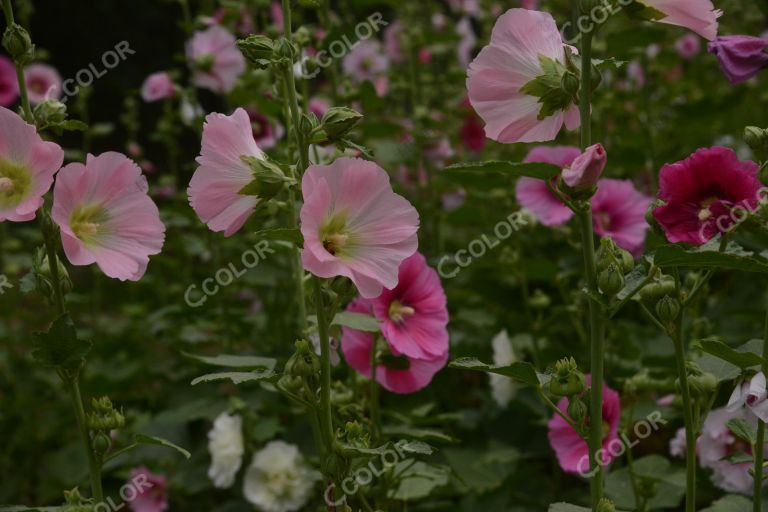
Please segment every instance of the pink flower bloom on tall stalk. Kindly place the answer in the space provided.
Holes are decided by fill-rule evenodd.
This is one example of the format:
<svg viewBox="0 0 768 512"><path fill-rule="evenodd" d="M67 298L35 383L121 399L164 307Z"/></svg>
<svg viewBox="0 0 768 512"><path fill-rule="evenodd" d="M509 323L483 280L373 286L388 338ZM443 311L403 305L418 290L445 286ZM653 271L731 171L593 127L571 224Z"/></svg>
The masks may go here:
<svg viewBox="0 0 768 512"><path fill-rule="evenodd" d="M696 57L701 52L701 43L699 37L694 34L689 33L676 40L675 47L678 53L683 59L690 60Z"/></svg>
<svg viewBox="0 0 768 512"><path fill-rule="evenodd" d="M121 280L137 281L144 275L151 255L160 253L165 239L165 227L160 219L158 209L147 193L147 181L136 164L122 153L108 152L98 156L88 155L85 165L78 163L69 164L59 171L54 190L52 217L60 228L64 251L71 264L79 266L96 263L107 276Z"/></svg>
<svg viewBox="0 0 768 512"><path fill-rule="evenodd" d="M740 217L739 212L733 213L734 209L754 211L759 201L759 192L762 186L757 176L758 165L751 161L740 161L733 150L723 147L701 148L684 160L673 164L666 164L660 171L660 188L658 197L667 203L652 210L654 217L664 230L669 242L684 242L696 245L702 245L720 233L727 232Z"/></svg>
<svg viewBox="0 0 768 512"><path fill-rule="evenodd" d="M327 99L319 97L314 97L309 100L308 106L308 110L316 115L320 120L326 114L331 107L330 103Z"/></svg>
<svg viewBox="0 0 768 512"><path fill-rule="evenodd" d="M476 114L472 113L466 115L459 134L461 141L466 148L473 152L479 152L483 150L486 144L486 139L484 129Z"/></svg>
<svg viewBox="0 0 768 512"><path fill-rule="evenodd" d="M598 182L598 189L592 200L593 221L595 232L602 237L611 237L618 246L636 255L642 249L649 226L646 220L645 216L652 199L638 191L630 180L603 179Z"/></svg>
<svg viewBox="0 0 768 512"><path fill-rule="evenodd" d="M579 127L579 111L576 105L569 103L546 117L541 114L543 107L539 97L523 92L526 85L546 74L541 62L548 62L548 66L562 70L566 62L565 47L552 16L547 13L517 8L508 11L498 19L492 33L490 44L483 49L469 67L467 84L470 100L474 108L487 124L485 128L487 137L502 143L548 141L554 139L564 124L569 130Z"/></svg>
<svg viewBox="0 0 768 512"><path fill-rule="evenodd" d="M717 36L718 24L717 20L722 14L722 10L716 10L711 0L637 0L639 4L649 7L653 11L658 11L663 17L653 21L687 28L711 41Z"/></svg>
<svg viewBox="0 0 768 512"><path fill-rule="evenodd" d="M129 482L137 492L136 497L128 503L130 508L133 512L165 512L168 508L168 484L166 476L152 473L146 467L142 466L132 470Z"/></svg>
<svg viewBox="0 0 768 512"><path fill-rule="evenodd" d="M345 74L351 77L354 82L359 83L370 81L373 83L378 95L383 97L388 92L389 86L388 79L386 73L389 69L390 65L389 60L384 51L380 42L374 39L370 39L359 42L345 57L342 62L342 66Z"/></svg>
<svg viewBox="0 0 768 512"><path fill-rule="evenodd" d="M768 393L766 389L766 376L761 372L754 376L748 381L744 381L735 388L729 400L727 407L729 411L736 411L746 406L750 412L763 421L768 421Z"/></svg>
<svg viewBox="0 0 768 512"><path fill-rule="evenodd" d="M760 71L768 66L768 54L766 50L768 46L768 39L741 35L723 36L708 44L708 51L716 56L723 72L731 83L735 85L742 83L757 75Z"/></svg>
<svg viewBox="0 0 768 512"><path fill-rule="evenodd" d="M177 91L177 87L170 76L167 72L161 71L149 75L142 84L141 91L142 99L146 102L153 102L174 97Z"/></svg>
<svg viewBox="0 0 768 512"><path fill-rule="evenodd" d="M566 473L586 475L590 470L590 462L589 449L585 440L558 414L554 414L548 424L548 438L551 446L555 451L560 466ZM621 414L621 410L619 394L614 390L603 384L603 398L602 415L604 426L603 430L604 434L602 445L602 463L606 465L612 462L618 450L616 445L621 443L618 436L618 430ZM568 399L564 397L558 401L557 407L567 415ZM591 376L586 375L587 385L591 385Z"/></svg>
<svg viewBox="0 0 768 512"><path fill-rule="evenodd" d="M58 100L62 94L62 79L58 71L53 67L47 64L41 63L34 63L27 66L24 71L25 82L30 103L37 104L47 100Z"/></svg>
<svg viewBox="0 0 768 512"><path fill-rule="evenodd" d="M394 393L404 394L416 392L426 387L438 371L444 367L448 360L449 354L447 350L442 354L431 359L420 359L410 358L404 355L386 354L376 368L376 381L384 388ZM375 333L358 331L345 326L343 330L341 346L347 363L363 376L371 378L371 351L375 349L376 339ZM371 303L364 299L358 298L347 307L348 312L371 314L372 309Z"/></svg>
<svg viewBox="0 0 768 512"><path fill-rule="evenodd" d="M251 123L248 115L244 109L239 108L230 116L213 112L207 116L203 129L201 154L196 160L199 165L190 182L188 192L190 204L200 218L213 231L218 232L223 231L225 236L230 236L240 229L253 212L259 201L259 197L248 195L241 195L240 191L254 180L253 171L240 157L247 156L263 159L265 155L254 140Z"/></svg>
<svg viewBox="0 0 768 512"><path fill-rule="evenodd" d="M400 40L402 33L402 25L400 21L394 21L384 30L384 46L386 54L390 61L394 63L401 63L404 59L403 49Z"/></svg>
<svg viewBox="0 0 768 512"><path fill-rule="evenodd" d="M208 89L216 93L229 93L235 86L238 79L246 69L245 59L237 47L234 36L221 26L213 25L205 30L196 32L187 44L186 52L188 61L193 69L193 81L196 86Z"/></svg>
<svg viewBox="0 0 768 512"><path fill-rule="evenodd" d="M285 129L279 122L271 120L254 108L248 106L245 110L250 120L253 138L260 148L264 150L268 150L276 146L278 142L282 139L285 134Z"/></svg>
<svg viewBox="0 0 768 512"><path fill-rule="evenodd" d="M302 179L303 206L300 213L302 233L304 237L302 260L305 268L317 276L324 278L343 276L350 278L364 298L378 297L384 288L392 289L398 285L398 269L401 263L416 251L418 244L417 234L419 223L418 211L404 198L393 192L386 172L374 163L360 159L343 157L328 165L313 165L308 168Z"/></svg>
<svg viewBox="0 0 768 512"><path fill-rule="evenodd" d="M456 32L460 39L457 48L457 53L460 64L464 67L468 66L471 60L477 44L477 40L471 20L469 17L464 17L456 24Z"/></svg>
<svg viewBox="0 0 768 512"><path fill-rule="evenodd" d="M566 223L573 216L573 212L554 194L550 190L545 181L533 178L521 177L518 181L516 187L516 197L521 206L531 211L539 220L543 224L547 226L554 226ZM576 157L580 155L581 151L578 147L566 146L537 146L530 150L524 161L533 162L549 163L564 168L570 166Z"/></svg>
<svg viewBox="0 0 768 512"><path fill-rule="evenodd" d="M15 102L19 96L18 80L14 63L11 59L4 55L0 55L0 106L6 107L9 106Z"/></svg>
<svg viewBox="0 0 768 512"><path fill-rule="evenodd" d="M381 331L396 355L404 355L419 359L432 359L448 351L448 336L447 325L448 321L447 300L437 272L427 265L425 257L417 252L402 262L399 268L397 286L392 289L386 289L376 298L370 300L374 316L381 321Z"/></svg>
<svg viewBox="0 0 768 512"><path fill-rule="evenodd" d="M586 190L595 187L607 164L607 153L601 144L596 144L587 148L584 152L574 159L570 166L564 169L561 175L563 180L569 187L579 190Z"/></svg>
<svg viewBox="0 0 768 512"><path fill-rule="evenodd" d="M64 157L64 153L60 146L52 142L43 141L33 125L26 123L20 116L8 109L0 107L0 222L8 220L18 222L33 220L37 211L43 204L43 196L51 187L54 175L61 167Z"/></svg>

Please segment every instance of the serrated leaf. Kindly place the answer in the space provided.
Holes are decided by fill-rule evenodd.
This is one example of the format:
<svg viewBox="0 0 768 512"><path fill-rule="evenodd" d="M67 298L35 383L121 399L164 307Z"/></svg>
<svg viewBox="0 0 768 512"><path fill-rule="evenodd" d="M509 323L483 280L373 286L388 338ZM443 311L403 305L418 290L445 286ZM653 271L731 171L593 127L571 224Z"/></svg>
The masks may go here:
<svg viewBox="0 0 768 512"><path fill-rule="evenodd" d="M560 174L562 170L559 166L538 162L524 163L504 161L486 161L482 162L473 162L456 164L446 167L443 171L450 172L494 173L501 174L511 177L528 177L540 179L550 179Z"/></svg>
<svg viewBox="0 0 768 512"><path fill-rule="evenodd" d="M191 453L185 449L167 440L158 437L141 434L136 434L134 438L137 443L141 444L162 446L168 448L175 450L183 455L186 459L190 459Z"/></svg>
<svg viewBox="0 0 768 512"><path fill-rule="evenodd" d="M214 356L205 356L197 355L185 352L182 352L183 355L190 358L210 365L233 368L265 368L270 370L274 369L277 363L276 359L257 356L241 355L230 355L222 354Z"/></svg>
<svg viewBox="0 0 768 512"><path fill-rule="evenodd" d="M380 323L375 317L363 313L345 312L336 313L331 325L336 325L348 327L359 331L368 332L380 332Z"/></svg>
<svg viewBox="0 0 768 512"><path fill-rule="evenodd" d="M742 418L733 418L726 423L726 425L734 435L753 446L756 442L756 434L753 428Z"/></svg>
<svg viewBox="0 0 768 512"><path fill-rule="evenodd" d="M225 372L208 374L195 378L191 383L193 386L201 383L214 382L224 380L229 380L236 385L248 382L268 380L276 375L274 371L265 369L248 372Z"/></svg>
<svg viewBox="0 0 768 512"><path fill-rule="evenodd" d="M760 355L752 352L741 352L734 349L721 341L713 339L705 339L698 342L702 351L728 362L738 367L743 370L758 365L762 365L764 360Z"/></svg>
<svg viewBox="0 0 768 512"><path fill-rule="evenodd" d="M47 332L33 334L33 348L32 355L39 362L45 366L59 368L69 371L78 370L84 363L87 355L91 348L91 342L79 339L73 323L70 316L66 313L55 320Z"/></svg>
<svg viewBox="0 0 768 512"><path fill-rule="evenodd" d="M530 363L524 362L516 362L506 366L497 366L484 363L475 358L468 357L454 360L448 366L455 369L476 371L480 371L497 374L509 377L521 383L533 386L538 386L545 383L546 379L544 375L540 375Z"/></svg>
<svg viewBox="0 0 768 512"><path fill-rule="evenodd" d="M653 258L654 264L660 267L672 267L715 268L761 273L768 273L768 259L749 251L734 243L729 244L724 252L718 252L716 241L712 241L700 247L687 249L679 245L665 245L657 249Z"/></svg>

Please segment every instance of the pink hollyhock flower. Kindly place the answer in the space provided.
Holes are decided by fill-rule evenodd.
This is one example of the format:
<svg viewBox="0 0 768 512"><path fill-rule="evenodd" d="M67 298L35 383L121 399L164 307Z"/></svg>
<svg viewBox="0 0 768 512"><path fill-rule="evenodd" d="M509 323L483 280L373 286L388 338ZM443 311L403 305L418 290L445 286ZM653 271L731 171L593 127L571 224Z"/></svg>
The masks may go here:
<svg viewBox="0 0 768 512"><path fill-rule="evenodd" d="M548 424L548 437L551 447L555 450L560 467L567 473L585 475L589 473L590 469L589 451L587 443L581 437L560 415L554 414ZM611 463L619 449L621 442L618 436L618 429L621 413L619 393L603 384L603 401L602 414L605 432L602 445L602 464L607 465ZM564 397L557 403L557 407L562 411L567 414L568 399ZM591 376L586 375L587 384L591 385Z"/></svg>
<svg viewBox="0 0 768 512"><path fill-rule="evenodd" d="M463 67L467 67L472 59L473 53L477 44L477 39L471 21L469 17L463 17L456 26L456 33L460 38L457 50L458 60Z"/></svg>
<svg viewBox="0 0 768 512"><path fill-rule="evenodd" d="M253 212L259 201L258 197L250 195L241 195L240 191L254 180L253 173L249 166L241 160L242 155L264 159L265 155L254 140L250 120L245 110L239 107L231 116L216 113L208 114L203 129L201 154L196 160L199 165L190 182L188 192L190 204L200 218L214 232L223 231L225 236L230 236L240 229Z"/></svg>
<svg viewBox="0 0 768 512"><path fill-rule="evenodd" d="M547 74L542 63L562 73L566 62L565 48L554 20L549 13L517 8L508 11L498 19L492 33L490 45L484 47L469 67L467 85L471 104L486 123L486 136L501 143L546 141L554 139L564 124L569 130L579 126L578 107L569 101L551 113L543 112L544 107L539 96L532 95L526 85Z"/></svg>
<svg viewBox="0 0 768 512"><path fill-rule="evenodd" d="M142 84L141 91L142 99L146 102L153 102L174 97L177 91L177 87L168 73L163 71L154 73L149 75Z"/></svg>
<svg viewBox="0 0 768 512"><path fill-rule="evenodd" d="M381 83L381 79L388 70L390 66L389 60L383 51L380 42L374 39L370 39L359 42L344 58L342 63L343 71L357 83L361 83L367 81L373 82L375 86Z"/></svg>
<svg viewBox="0 0 768 512"><path fill-rule="evenodd" d="M558 199L556 195L551 192L545 181L526 177L521 177L518 181L516 187L516 195L518 203L523 207L531 211L543 225L552 226L563 224L573 216L573 212ZM537 146L530 150L524 161L548 163L564 168L569 167L582 152L578 147L566 146Z"/></svg>
<svg viewBox="0 0 768 512"><path fill-rule="evenodd" d="M566 167L562 173L562 179L571 188L580 190L591 189L596 185L606 166L607 162L607 153L601 144L596 144L587 148L584 152L574 159L570 166Z"/></svg>
<svg viewBox="0 0 768 512"><path fill-rule="evenodd" d="M14 103L19 96L18 80L16 73L15 65L12 60L4 55L0 55L0 106L6 107Z"/></svg>
<svg viewBox="0 0 768 512"><path fill-rule="evenodd" d="M697 56L701 50L701 45L699 37L697 35L688 33L676 41L675 46L678 53L683 59L690 60Z"/></svg>
<svg viewBox="0 0 768 512"><path fill-rule="evenodd" d="M698 150L685 160L672 164L667 164L660 170L660 188L658 197L667 203L652 210L654 217L664 230L669 242L684 242L701 246L719 233L727 232L739 217L732 211L737 208L753 211L757 206L762 185L757 177L758 165L751 161L740 161L733 150L723 147L712 147Z"/></svg>
<svg viewBox="0 0 768 512"><path fill-rule="evenodd" d="M158 209L147 193L148 188L146 179L137 165L125 155L114 152L107 152L98 156L88 155L86 164L73 163L62 168L58 175L54 189L52 216L60 228L64 251L71 263L78 266L96 263L107 276L122 280L137 281L144 275L151 255L160 253L165 239L165 227L160 219Z"/></svg>
<svg viewBox="0 0 768 512"><path fill-rule="evenodd" d="M460 188L456 190L442 194L441 199L443 209L447 212L451 212L456 210L460 208L465 202L466 198L466 189Z"/></svg>
<svg viewBox="0 0 768 512"><path fill-rule="evenodd" d="M603 179L598 182L598 189L592 200L593 221L595 232L602 237L611 237L618 246L636 255L642 249L649 226L645 218L646 212L652 199L639 192L630 180Z"/></svg>
<svg viewBox="0 0 768 512"><path fill-rule="evenodd" d="M455 154L450 142L447 137L443 137L434 143L424 149L424 154L435 166L440 167L444 165L445 161L452 158Z"/></svg>
<svg viewBox="0 0 768 512"><path fill-rule="evenodd" d="M384 46L386 54L390 61L394 63L400 63L404 61L404 56L402 46L400 42L400 38L402 33L402 24L398 21L394 21L384 30Z"/></svg>
<svg viewBox="0 0 768 512"><path fill-rule="evenodd" d="M319 97L314 97L309 100L308 107L309 111L313 113L320 119L326 114L331 107L330 101Z"/></svg>
<svg viewBox="0 0 768 512"><path fill-rule="evenodd" d="M403 394L416 392L426 387L438 371L444 367L447 362L449 356L447 348L444 353L430 359L416 359L397 353L386 354L376 368L376 381L384 388L394 393ZM355 330L345 326L342 330L341 348L346 360L349 365L362 375L371 378L371 352L377 344L374 333ZM347 311L351 312L371 314L373 309L371 303L364 299L358 298L348 306Z"/></svg>
<svg viewBox="0 0 768 512"><path fill-rule="evenodd" d="M418 212L406 199L393 192L386 172L374 163L360 159L343 157L328 165L313 165L308 168L302 179L302 190L304 201L300 214L304 246L302 253L303 266L318 277L346 276L352 280L364 298L378 297L384 288L393 289L398 285L398 269L401 263L416 251L418 244L417 233L419 222Z"/></svg>
<svg viewBox="0 0 768 512"><path fill-rule="evenodd" d="M7 220L17 222L28 221L35 218L37 209L43 205L43 197L52 185L54 175L61 167L64 157L64 153L60 146L52 142L43 141L33 125L26 123L20 116L8 109L0 107L0 222Z"/></svg>
<svg viewBox="0 0 768 512"><path fill-rule="evenodd" d="M713 40L717 37L718 24L717 20L722 14L722 10L716 10L711 0L637 0L639 4L643 5L661 14L661 18L654 19L653 21L687 28L709 40Z"/></svg>
<svg viewBox="0 0 768 512"><path fill-rule="evenodd" d="M768 421L768 393L766 390L766 376L761 372L754 376L751 380L742 382L734 390L729 400L727 407L728 411L735 411L740 409L746 405L751 412L763 421Z"/></svg>
<svg viewBox="0 0 768 512"><path fill-rule="evenodd" d="M271 3L270 10L270 14L273 25L279 33L284 33L284 16L281 3L280 1L276 1Z"/></svg>
<svg viewBox="0 0 768 512"><path fill-rule="evenodd" d="M41 103L46 100L58 100L62 94L62 79L58 71L53 67L47 64L41 63L34 63L27 66L24 70L25 81L28 92L29 101L33 104Z"/></svg>
<svg viewBox="0 0 768 512"><path fill-rule="evenodd" d="M722 36L708 44L708 51L716 56L723 72L731 83L735 85L742 83L752 78L768 65L768 54L766 50L768 46L768 40L764 38L740 35L733 36Z"/></svg>
<svg viewBox="0 0 768 512"><path fill-rule="evenodd" d="M136 497L128 503L130 508L133 512L165 512L168 508L168 484L166 476L152 473L146 467L142 466L132 470L129 485L132 485L137 492Z"/></svg>
<svg viewBox="0 0 768 512"><path fill-rule="evenodd" d="M437 272L427 265L425 257L417 252L401 263L398 272L398 282L396 287L384 290L377 298L370 300L374 316L381 321L382 333L395 354L418 359L433 359L448 352L448 336L447 325L448 321L447 300Z"/></svg>
<svg viewBox="0 0 768 512"><path fill-rule="evenodd" d="M473 112L472 114L465 116L464 122L459 133L460 138L464 146L469 150L475 152L479 152L483 150L486 144L485 132L483 126L479 121L479 119Z"/></svg>
<svg viewBox="0 0 768 512"><path fill-rule="evenodd" d="M237 47L234 36L221 26L213 25L203 31L196 32L187 44L186 50L187 58L193 68L193 81L196 86L208 89L216 93L229 93L235 86L238 79L246 69L245 59Z"/></svg>
<svg viewBox="0 0 768 512"><path fill-rule="evenodd" d="M282 125L276 121L272 121L253 107L247 107L245 110L248 115L252 129L253 138L261 149L268 150L276 146L279 141L284 137L285 131Z"/></svg>

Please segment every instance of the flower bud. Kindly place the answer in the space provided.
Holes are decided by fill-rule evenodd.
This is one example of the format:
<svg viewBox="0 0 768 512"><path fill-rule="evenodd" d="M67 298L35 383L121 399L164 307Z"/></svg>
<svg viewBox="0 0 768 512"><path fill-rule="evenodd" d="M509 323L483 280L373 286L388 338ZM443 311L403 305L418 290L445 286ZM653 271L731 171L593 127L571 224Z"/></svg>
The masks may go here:
<svg viewBox="0 0 768 512"><path fill-rule="evenodd" d="M665 323L673 322L679 315L681 306L679 300L666 295L656 304L656 312L660 319Z"/></svg>
<svg viewBox="0 0 768 512"><path fill-rule="evenodd" d="M31 40L28 32L20 25L14 23L7 27L3 36L3 46L12 58L16 64L23 66L34 59L35 51L35 47Z"/></svg>
<svg viewBox="0 0 768 512"><path fill-rule="evenodd" d="M588 414L588 410L586 405L583 400L577 397L574 397L569 400L567 411L569 417L574 420L577 424L581 424L586 418Z"/></svg>
<svg viewBox="0 0 768 512"><path fill-rule="evenodd" d="M624 277L615 264L611 264L606 270L602 271L598 277L598 285L601 292L608 297L613 297L624 288L625 282Z"/></svg>
<svg viewBox="0 0 768 512"><path fill-rule="evenodd" d="M536 309L545 309L549 307L551 303L551 298L545 293L541 289L536 289L533 294L529 299L529 304L531 308Z"/></svg>
<svg viewBox="0 0 768 512"><path fill-rule="evenodd" d="M286 38L281 38L277 43L275 49L276 49L276 53L281 59L285 59L292 63L294 61L296 53L296 49L294 45L291 41Z"/></svg>
<svg viewBox="0 0 768 512"><path fill-rule="evenodd" d="M744 139L746 143L755 153L760 159L765 159L768 155L768 130L753 126L747 126L744 131Z"/></svg>
<svg viewBox="0 0 768 512"><path fill-rule="evenodd" d="M578 77L572 72L568 71L569 72L564 73L561 81L561 85L562 89L572 97L576 97L578 94L580 86L580 81Z"/></svg>
<svg viewBox="0 0 768 512"><path fill-rule="evenodd" d="M275 51L276 47L275 41L270 38L263 35L250 35L250 36L237 42L237 45L241 52L251 64L260 69L267 69L275 59L276 55Z"/></svg>
<svg viewBox="0 0 768 512"><path fill-rule="evenodd" d="M708 51L717 57L722 71L733 85L745 82L756 75L768 65L768 54L766 50L768 46L768 41L760 37L741 35L732 35L728 36L720 36L708 44Z"/></svg>
<svg viewBox="0 0 768 512"><path fill-rule="evenodd" d="M330 140L336 140L342 138L349 132L363 119L363 115L352 109L344 107L332 107L326 112L321 121L321 125Z"/></svg>
<svg viewBox="0 0 768 512"><path fill-rule="evenodd" d="M65 121L67 117L67 110L66 105L56 100L45 100L37 105L34 109L33 114L35 123L38 128L59 124Z"/></svg>
<svg viewBox="0 0 768 512"><path fill-rule="evenodd" d="M101 459L104 454L108 452L112 444L110 436L105 433L106 432L101 431L94 437L93 442L93 450L96 455Z"/></svg>
<svg viewBox="0 0 768 512"><path fill-rule="evenodd" d="M582 191L591 189L595 187L599 179L607 164L607 155L605 150L600 143L589 147L580 155L574 160L570 167L563 170L562 175L562 179L567 185L573 189Z"/></svg>
<svg viewBox="0 0 768 512"><path fill-rule="evenodd" d="M597 508L597 512L617 512L614 503L610 500L606 498L601 498L598 504Z"/></svg>
<svg viewBox="0 0 768 512"><path fill-rule="evenodd" d="M688 381L691 392L695 398L705 397L714 392L717 386L717 379L712 373L703 373L699 375L693 375L688 378Z"/></svg>
<svg viewBox="0 0 768 512"><path fill-rule="evenodd" d="M292 178L289 178L280 166L268 160L246 155L242 155L241 160L248 164L253 173L253 181L244 187L238 193L242 195L257 196L263 200L267 200L271 199L281 192L286 183L293 182Z"/></svg>

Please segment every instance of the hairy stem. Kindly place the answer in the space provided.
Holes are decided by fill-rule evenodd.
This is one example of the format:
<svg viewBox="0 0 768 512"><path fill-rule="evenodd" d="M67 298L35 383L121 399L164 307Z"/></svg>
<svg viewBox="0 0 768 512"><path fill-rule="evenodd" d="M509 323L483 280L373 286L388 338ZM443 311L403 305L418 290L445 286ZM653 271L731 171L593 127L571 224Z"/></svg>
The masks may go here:
<svg viewBox="0 0 768 512"><path fill-rule="evenodd" d="M64 378L67 383L75 412L80 433L84 448L87 456L90 474L92 497L96 504L104 502L101 478L101 464L97 459L93 448L89 431L86 420L85 412L79 385L79 375L67 376Z"/></svg>

